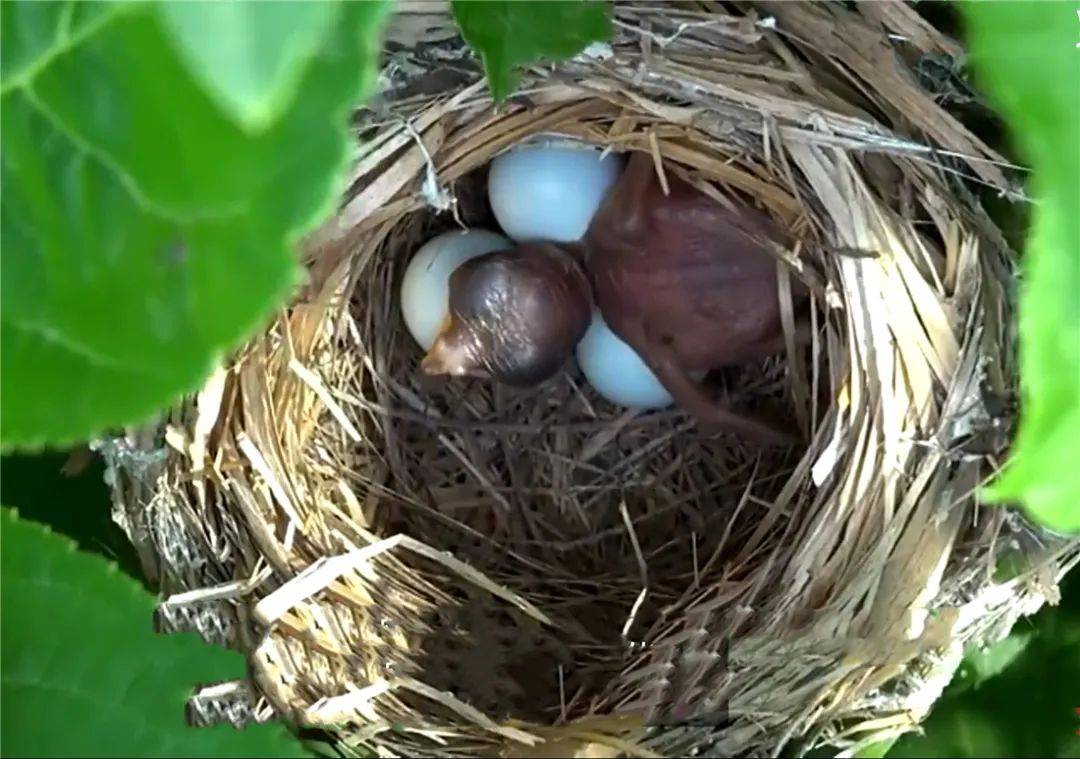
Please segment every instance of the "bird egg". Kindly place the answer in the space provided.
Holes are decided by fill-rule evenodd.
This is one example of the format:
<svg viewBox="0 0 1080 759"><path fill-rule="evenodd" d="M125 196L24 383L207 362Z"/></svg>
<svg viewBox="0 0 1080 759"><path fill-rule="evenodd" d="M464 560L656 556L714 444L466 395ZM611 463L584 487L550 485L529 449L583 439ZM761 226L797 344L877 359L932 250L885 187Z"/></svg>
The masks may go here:
<svg viewBox="0 0 1080 759"><path fill-rule="evenodd" d="M610 329L598 311L594 312L589 328L575 350L578 363L589 382L606 399L614 404L630 408L645 409L663 409L673 404L673 398L635 350ZM703 371L691 371L690 376L698 382L707 374Z"/></svg>
<svg viewBox="0 0 1080 759"><path fill-rule="evenodd" d="M478 230L451 231L431 239L418 250L409 263L402 282L400 301L405 324L413 337L424 350L430 350L449 310L449 279L452 272L465 261L484 254L511 247L512 243L505 237L492 231Z"/></svg>
<svg viewBox="0 0 1080 759"><path fill-rule="evenodd" d="M634 349L615 334L597 311L593 316L591 324L576 350L578 362L587 379L604 398L615 404L632 408L651 409L665 408L673 403L672 397Z"/></svg>
<svg viewBox="0 0 1080 759"><path fill-rule="evenodd" d="M496 218L506 234L518 241L544 240L558 242L575 242L583 236L605 196L620 176L623 164L622 157L612 154L604 155L598 147L567 140L545 140L526 143L498 156L492 161L488 179L489 199Z"/></svg>

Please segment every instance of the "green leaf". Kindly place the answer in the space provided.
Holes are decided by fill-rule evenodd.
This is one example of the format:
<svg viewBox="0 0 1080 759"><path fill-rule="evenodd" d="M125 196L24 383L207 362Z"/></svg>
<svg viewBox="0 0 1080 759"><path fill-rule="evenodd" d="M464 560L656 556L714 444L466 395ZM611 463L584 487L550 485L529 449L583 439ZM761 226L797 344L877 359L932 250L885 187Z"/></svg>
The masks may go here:
<svg viewBox="0 0 1080 759"><path fill-rule="evenodd" d="M865 747L854 754L855 759L881 759L887 755L897 740L893 738L876 742Z"/></svg>
<svg viewBox="0 0 1080 759"><path fill-rule="evenodd" d="M504 100L513 90L520 78L517 67L545 59L557 61L569 58L580 52L590 43L610 39L612 32L608 3L589 0L452 0L453 13L465 40L481 57L493 97L497 101Z"/></svg>
<svg viewBox="0 0 1080 759"><path fill-rule="evenodd" d="M1000 674L1022 654L1034 637L1034 633L1028 630L1018 630L999 642L982 650L974 648L966 652L965 657L958 669L952 684L954 688L963 689L970 687L978 687L992 678Z"/></svg>
<svg viewBox="0 0 1080 759"><path fill-rule="evenodd" d="M1058 607L1045 607L1034 618L1021 620L1008 638L982 653L969 653L959 671L923 725L923 734L904 734L887 755L891 759L906 757L979 757L1080 756L1080 721L1075 710L1080 706L1076 685L1080 680L1080 574L1073 570L1062 583L1062 601ZM974 679L977 687L968 686Z"/></svg>
<svg viewBox="0 0 1080 759"><path fill-rule="evenodd" d="M161 5L162 16L181 55L192 72L226 111L250 131L259 131L276 118L292 97L303 73L326 36L339 8L333 4L320 2L226 3L204 4L172 1Z"/></svg>
<svg viewBox="0 0 1080 759"><path fill-rule="evenodd" d="M0 684L0 750L6 756L304 756L300 746L280 725L255 726L239 731L227 725L196 729L185 726L184 705L195 683L244 677L243 660L239 655L209 646L190 633L164 636L151 632L154 599L135 582L99 557L79 552L71 542L34 523L20 520L13 510L0 511L0 577L3 581Z"/></svg>
<svg viewBox="0 0 1080 759"><path fill-rule="evenodd" d="M900 759L906 757L991 757L1010 756L1007 748L1010 744L1008 732L993 716L978 708L961 702L953 702L939 712L939 716L925 736L906 735L893 746L888 755L890 759Z"/></svg>
<svg viewBox="0 0 1080 759"><path fill-rule="evenodd" d="M999 583L1005 583L1014 579L1024 573L1032 570L1032 562L1030 556L1020 548L1009 548L1002 551L996 559L993 574L993 581Z"/></svg>
<svg viewBox="0 0 1080 759"><path fill-rule="evenodd" d="M48 50L58 42L61 32L61 25L67 23L66 17L70 15L71 7L60 3L9 3L3 7L0 28L0 67L5 85L8 79L19 77Z"/></svg>
<svg viewBox="0 0 1080 759"><path fill-rule="evenodd" d="M242 83L219 78L212 87L206 83L206 60L191 70L198 52L173 38L176 24L162 19L177 10L164 5L86 3L66 6L58 16L27 13L22 2L0 4L5 52L1 102L3 203L0 207L0 321L3 440L5 446L61 443L86 437L107 426L134 423L200 383L220 356L258 326L300 280L293 247L299 236L332 209L347 162L347 112L373 82L378 31L387 2L327 4L329 18L323 38L301 62L295 49L271 52ZM250 134L221 103L227 88L232 105L253 106L255 91L261 92L260 118L279 113L259 134ZM180 12L188 25L202 12L209 27L216 16L215 4L197 3ZM245 4L248 20L264 12L277 13L270 4ZM268 87L268 70L281 73L286 83ZM250 47L244 54L253 61L261 48ZM287 85L289 71L299 77L295 86Z"/></svg>
<svg viewBox="0 0 1080 759"><path fill-rule="evenodd" d="M1036 520L1061 531L1080 531L1080 400L1080 196L1080 51L1076 46L1080 28L1075 2L989 2L964 4L969 31L972 62L979 77L1010 123L1017 144L1034 168L1032 188L1037 204L1024 258L1020 310L1020 349L1023 413L1012 459L1001 479L983 495L994 501L1021 500Z"/></svg>

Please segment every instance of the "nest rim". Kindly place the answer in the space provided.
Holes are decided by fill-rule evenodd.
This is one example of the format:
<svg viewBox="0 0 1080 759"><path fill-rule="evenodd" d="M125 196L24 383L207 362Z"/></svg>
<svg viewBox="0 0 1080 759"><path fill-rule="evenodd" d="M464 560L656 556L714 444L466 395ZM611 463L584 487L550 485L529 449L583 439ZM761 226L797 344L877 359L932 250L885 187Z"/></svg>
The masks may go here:
<svg viewBox="0 0 1080 759"><path fill-rule="evenodd" d="M861 149L843 143L853 139L847 109L820 114L824 101L803 94L808 129L786 121L769 76L755 90L762 127L755 144L727 106L711 111L679 91L658 94L586 62L528 74L521 99L495 112L478 82L445 94L390 105L406 118L384 120L362 156L334 227L315 236L307 250L310 281L295 301L172 419L184 440L152 490L214 520L199 527L174 514L191 544L230 541L234 554L219 572L262 578L235 627L257 626L261 635L232 631L229 643L249 650L258 695L297 723L331 728L341 740L395 753L432 752L440 741L463 754L590 749L641 756L710 744L718 751L775 749L802 731L861 746L915 725L883 687L919 660L952 671L958 641L1005 631L1022 609L1000 611L997 627L962 616L988 587L974 579L993 559L999 534L1030 534L1002 513L980 513L969 496L997 452L950 454L982 421L963 406L987 381L984 357L999 359L997 386L1013 383L1007 315L1008 249L969 201L951 190L941 168L866 125ZM776 252L782 284L798 278L811 292L815 342L735 377L733 391L767 380L764 397L804 403L794 414L810 439L806 449L773 459L743 442L720 454L674 411L630 415L599 403L571 368L537 390L509 391L478 383L434 385L415 381L418 355L396 309L397 286L409 255L438 231L485 217L461 198L494 156L527 138L550 134L619 151L643 150L722 202L754 197L771 216L801 234L800 244ZM651 545L624 480L602 477L673 426L681 437L664 443L676 462L681 451L726 488L716 550L692 537L673 561L669 592L646 559ZM432 653L437 632L464 628L471 619L478 647L523 653L504 631L535 637L570 635L581 647L568 662L556 640L548 659L559 663L558 679L548 677L545 719L480 707L445 686L455 672L433 673L461 648ZM545 586L527 573L549 566L514 540L498 543L502 556L480 549L510 531L521 480L554 492L571 480L553 464L574 448L600 458L602 487L582 505L549 502L576 520L606 498L604 522L584 520L581 537L609 533L577 573L551 572ZM726 657L725 640L734 647L722 673L695 664L689 680L709 683L736 715L729 724L658 730L647 724L673 703L671 668L684 653ZM483 520L457 531L482 539L477 546L444 538L460 507L424 496L413 480L458 486L447 460L488 499ZM606 621L605 654L590 649L578 619L589 600L573 583L602 581L625 616ZM550 436L542 475L490 466L476 423L510 463L529 434ZM1041 568L1013 581L1016 597L1042 601L1048 577L1076 559L1076 545L1056 544L1042 553ZM571 664L608 678L578 702L567 689ZM140 531L130 509L119 508L130 531L169 562L160 527ZM444 738L401 737L386 726L409 715ZM912 190L917 215L905 215L888 178ZM640 640L625 631L638 614L653 614ZM190 570L175 584L188 590L210 583ZM870 301L888 311L883 325L866 315ZM617 558L622 576L613 583L600 570ZM564 613L552 596L560 589L576 602ZM765 460L785 468L769 486ZM654 489L688 477L676 467ZM963 555L954 549L961 534L976 547ZM592 417L566 421L568 403ZM930 671L908 678L938 688ZM874 726L874 705L893 720ZM444 449L442 462L431 459L432 440ZM965 507L937 509L944 497ZM476 632L490 614L492 633Z"/></svg>

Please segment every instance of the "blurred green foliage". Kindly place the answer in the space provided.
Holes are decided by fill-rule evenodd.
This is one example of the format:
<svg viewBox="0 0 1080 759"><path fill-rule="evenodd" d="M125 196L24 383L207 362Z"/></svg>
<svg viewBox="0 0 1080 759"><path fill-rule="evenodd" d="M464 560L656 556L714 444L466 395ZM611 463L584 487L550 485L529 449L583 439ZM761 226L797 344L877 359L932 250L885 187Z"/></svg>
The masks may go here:
<svg viewBox="0 0 1080 759"><path fill-rule="evenodd" d="M1021 620L1008 638L985 651L970 652L922 728L923 735L912 733L901 738L886 755L891 759L917 757L1080 757L1080 662L1080 574L1074 572L1064 581L1062 603L1056 607L1046 607L1030 619Z"/></svg>
<svg viewBox="0 0 1080 759"><path fill-rule="evenodd" d="M177 52L191 74L218 105L249 133L258 133L271 127L289 108L298 93L305 74L316 60L326 54L323 49L329 39L332 24L344 22L351 27L350 20L341 18L340 5L331 2L219 3L169 2L161 6L161 20ZM375 63L368 52L369 57L360 64L366 68ZM383 12L379 4L373 4L370 10L375 14ZM367 33L377 25L367 20Z"/></svg>
<svg viewBox="0 0 1080 759"><path fill-rule="evenodd" d="M1036 520L1061 531L1080 532L1080 398L1080 241L1080 51L1077 47L1080 25L1075 2L985 2L964 4L972 66L978 80L1005 115L1017 146L1033 167L1031 190L1037 202L1023 261L1020 304L1020 355L1023 398L1021 424L1009 466L998 482L984 496L997 501L1020 500Z"/></svg>

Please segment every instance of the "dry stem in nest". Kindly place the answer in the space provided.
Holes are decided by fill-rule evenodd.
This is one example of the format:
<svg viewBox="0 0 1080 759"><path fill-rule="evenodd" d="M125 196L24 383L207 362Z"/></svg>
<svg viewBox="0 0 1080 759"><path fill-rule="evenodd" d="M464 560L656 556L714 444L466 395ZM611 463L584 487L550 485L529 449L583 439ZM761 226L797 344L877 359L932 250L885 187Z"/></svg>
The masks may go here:
<svg viewBox="0 0 1080 759"><path fill-rule="evenodd" d="M1005 162L923 92L908 69L925 56L955 55L959 50L904 5L810 6L782 3L766 14L618 6L613 50L528 74L521 95L496 111L444 14L401 13L394 23L385 97L363 115L364 147L342 210L309 246L310 283L269 329L144 439L104 443L114 468L119 516L171 598L160 609L166 628L196 627L209 639L249 652L253 682L193 701L200 719L263 719L275 713L329 731L344 745L410 755L643 755L701 750L720 754L774 752L795 735L855 746L909 729L924 715L969 641L993 640L1054 593L1059 572L1076 558L1076 545L1047 539L1004 511L978 509L972 490L998 464L1009 430L992 404L1013 394L1009 250L969 189L982 183L1010 193ZM643 150L723 203L754 203L794 232L799 244L776 252L789 345L784 356L713 377L738 404L784 407L810 441L804 450L765 449L705 432L678 410L641 414L599 399L573 366L541 387L519 391L478 381L424 379L396 303L399 278L413 250L444 228L492 224L483 194L485 165L500 151L538 132L568 135L619 151ZM813 344L796 349L788 284L797 277L812 291ZM1018 546L1029 558L1029 570L1002 584L991 577L999 553ZM167 453L147 454L163 436Z"/></svg>

